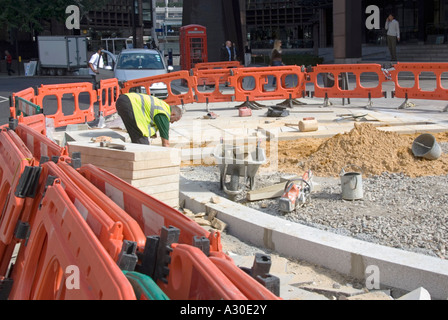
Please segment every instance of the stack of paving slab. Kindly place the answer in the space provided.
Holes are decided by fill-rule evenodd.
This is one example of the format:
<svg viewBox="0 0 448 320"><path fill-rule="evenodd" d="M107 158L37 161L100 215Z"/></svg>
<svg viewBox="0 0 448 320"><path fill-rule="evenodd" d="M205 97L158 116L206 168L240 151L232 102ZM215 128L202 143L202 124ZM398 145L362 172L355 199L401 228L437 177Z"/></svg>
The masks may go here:
<svg viewBox="0 0 448 320"><path fill-rule="evenodd" d="M70 157L75 152L80 152L82 165L92 164L113 174L138 189L148 194L172 207L179 207L179 187L181 156L180 149L155 146L151 146L128 143L124 142L120 139L112 139L111 143L124 145L125 150L120 150L101 146L99 142L95 142L79 139L75 139L67 142ZM104 136L108 136L108 132L98 131L96 135L100 134ZM75 133L70 133L72 137L77 138Z"/></svg>

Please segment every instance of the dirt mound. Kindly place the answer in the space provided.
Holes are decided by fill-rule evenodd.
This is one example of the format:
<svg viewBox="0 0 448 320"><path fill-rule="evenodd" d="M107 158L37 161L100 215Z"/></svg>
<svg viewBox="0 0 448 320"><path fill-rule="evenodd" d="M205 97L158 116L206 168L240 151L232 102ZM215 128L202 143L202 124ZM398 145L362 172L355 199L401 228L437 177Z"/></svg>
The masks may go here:
<svg viewBox="0 0 448 320"><path fill-rule="evenodd" d="M317 176L338 176L342 168L350 164L360 166L366 176L379 175L384 172L395 173L402 173L411 177L444 175L448 173L448 155L444 154L438 160L432 161L414 157L412 150L412 144L417 135L400 135L396 133L378 130L371 124L355 124L355 128L347 134L339 134L325 141L308 157L302 160L298 158L292 159L281 153L285 149L279 148L280 162L279 166L281 171L290 170L292 166L298 167L302 170L312 169ZM435 138L448 138L448 133L440 134ZM287 147L291 150L291 146Z"/></svg>

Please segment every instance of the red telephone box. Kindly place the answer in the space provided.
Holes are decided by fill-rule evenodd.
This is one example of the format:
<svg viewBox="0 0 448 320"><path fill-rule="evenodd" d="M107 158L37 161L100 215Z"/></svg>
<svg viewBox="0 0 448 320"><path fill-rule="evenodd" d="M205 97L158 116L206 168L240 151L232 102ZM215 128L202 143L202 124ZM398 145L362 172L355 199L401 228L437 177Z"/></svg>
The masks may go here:
<svg viewBox="0 0 448 320"><path fill-rule="evenodd" d="M180 62L182 70L189 70L193 68L198 63L208 62L207 40L206 27L198 25L188 25L180 28Z"/></svg>

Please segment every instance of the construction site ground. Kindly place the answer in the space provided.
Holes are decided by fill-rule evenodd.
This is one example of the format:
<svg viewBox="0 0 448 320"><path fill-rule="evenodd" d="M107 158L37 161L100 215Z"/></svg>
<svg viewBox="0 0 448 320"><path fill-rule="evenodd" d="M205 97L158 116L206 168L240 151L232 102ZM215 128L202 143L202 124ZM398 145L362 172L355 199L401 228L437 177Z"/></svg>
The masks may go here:
<svg viewBox="0 0 448 320"><path fill-rule="evenodd" d="M448 296L448 214L445 209L448 204L448 122L447 101L392 99L393 85L382 88L388 96L382 99L351 99L330 99L324 107L324 99L307 97L295 100L301 103L287 109L290 116L275 118L267 117L267 109L284 101L256 101L263 106L248 117L240 117L238 108L243 102L199 103L185 105L185 112L182 120L172 125L170 133L171 147L182 149L179 210L203 224L204 228L213 228L206 221L208 217L217 217L221 222L223 250L240 266L252 267L255 253L264 252L272 257L271 273L280 278L280 296L287 300L319 300L323 299L378 300L398 299L413 291L412 299L446 300ZM266 152L267 162L257 171L255 190L283 183L292 176L301 176L305 170L311 169L314 173L314 190L309 204L286 215L278 211L278 198L247 201L248 189L235 197L231 197L221 190L219 169L213 153L222 140L227 144L245 145L252 149L259 141ZM345 201L341 199L341 170L350 163L363 167L364 198L360 201ZM424 133L434 134L443 152L439 159L433 161L418 159L411 153L413 139ZM97 130L97 136L118 133L113 138L127 137L123 123L116 114L107 118L104 127L97 122L89 124L88 131ZM88 129L81 125L54 131L55 138L61 142L69 130L76 141L90 138L74 131ZM299 120L314 117L319 123L318 131L301 132L298 126ZM434 80L421 79L420 86L425 90L434 90ZM162 141L158 137L152 144L160 147ZM222 92L231 92L231 88L222 86ZM404 80L402 86L409 85L410 81Z"/></svg>
<svg viewBox="0 0 448 320"><path fill-rule="evenodd" d="M312 196L312 214L338 215L348 221L352 219L375 219L394 209L385 199L390 199L383 185L390 185L399 200L401 194L412 199L414 191L397 187L406 179L418 179L422 177L437 177L447 181L448 163L446 155L448 140L448 112L443 111L447 105L445 101L411 100L404 109L398 109L405 101L391 97L390 88L384 88L390 98L374 99L370 106L368 99L330 99L328 105L324 107L324 99L310 98L297 99L300 104L288 109L288 117L272 118L266 116L268 106L275 106L284 101L257 101L264 106L247 117L239 117L238 108L242 104L235 102L185 105L185 113L181 121L171 126L171 147L182 148L182 159L180 197L180 210L202 217L213 214L226 224L222 235L223 249L241 266L252 267L255 252L264 252L272 256L272 273L281 279L281 297L288 300L347 299L386 300L397 299L409 292L422 287L430 293L432 299L447 299L448 264L446 260L448 213L442 212L437 223L439 228L438 249L431 252L426 248L407 248L394 245L387 246L369 238L355 237L351 234L337 232L328 225L283 216L278 212L277 199L248 203L245 192L238 198L229 197L219 189L219 172L213 156L214 149L221 141L252 146L260 141L267 154L268 162L260 168L257 174L257 189L278 183L280 179L302 174L305 169L312 169L315 174L317 190L329 190L326 197ZM363 176L366 180L365 201L347 202L340 198L340 172L343 166L355 162L367 169ZM416 160L411 151L412 141L422 133L432 133L445 152L440 159L433 161ZM378 267L381 272L381 288L369 287L365 280L370 266ZM319 123L318 131L300 132L298 122L307 117L314 117ZM124 133L124 126L119 117L113 116L106 120L106 128ZM373 199L375 187L385 190L383 206ZM381 182L379 186L367 179L388 179L396 183ZM447 190L436 185L439 194L446 200ZM355 139L356 134L365 138L352 145L344 145ZM339 207L328 211L328 200ZM372 132L381 132L379 141L372 136ZM435 186L430 183L426 185L428 193ZM415 234L427 232L416 227ZM152 144L160 146L160 139L155 139ZM378 223L388 224L387 218ZM401 202L394 206L407 206ZM324 159L325 154L331 158Z"/></svg>

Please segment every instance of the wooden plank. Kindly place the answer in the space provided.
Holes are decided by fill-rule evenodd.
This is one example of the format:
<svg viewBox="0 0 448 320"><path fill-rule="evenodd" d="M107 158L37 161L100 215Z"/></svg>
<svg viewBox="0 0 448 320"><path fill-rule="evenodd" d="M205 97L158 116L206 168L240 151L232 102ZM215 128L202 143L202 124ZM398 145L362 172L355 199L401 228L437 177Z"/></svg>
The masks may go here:
<svg viewBox="0 0 448 320"><path fill-rule="evenodd" d="M250 201L255 201L267 199L272 199L280 197L284 194L285 187L286 183L279 183L281 184L277 184L267 187L256 190L251 191L247 193L247 200Z"/></svg>

